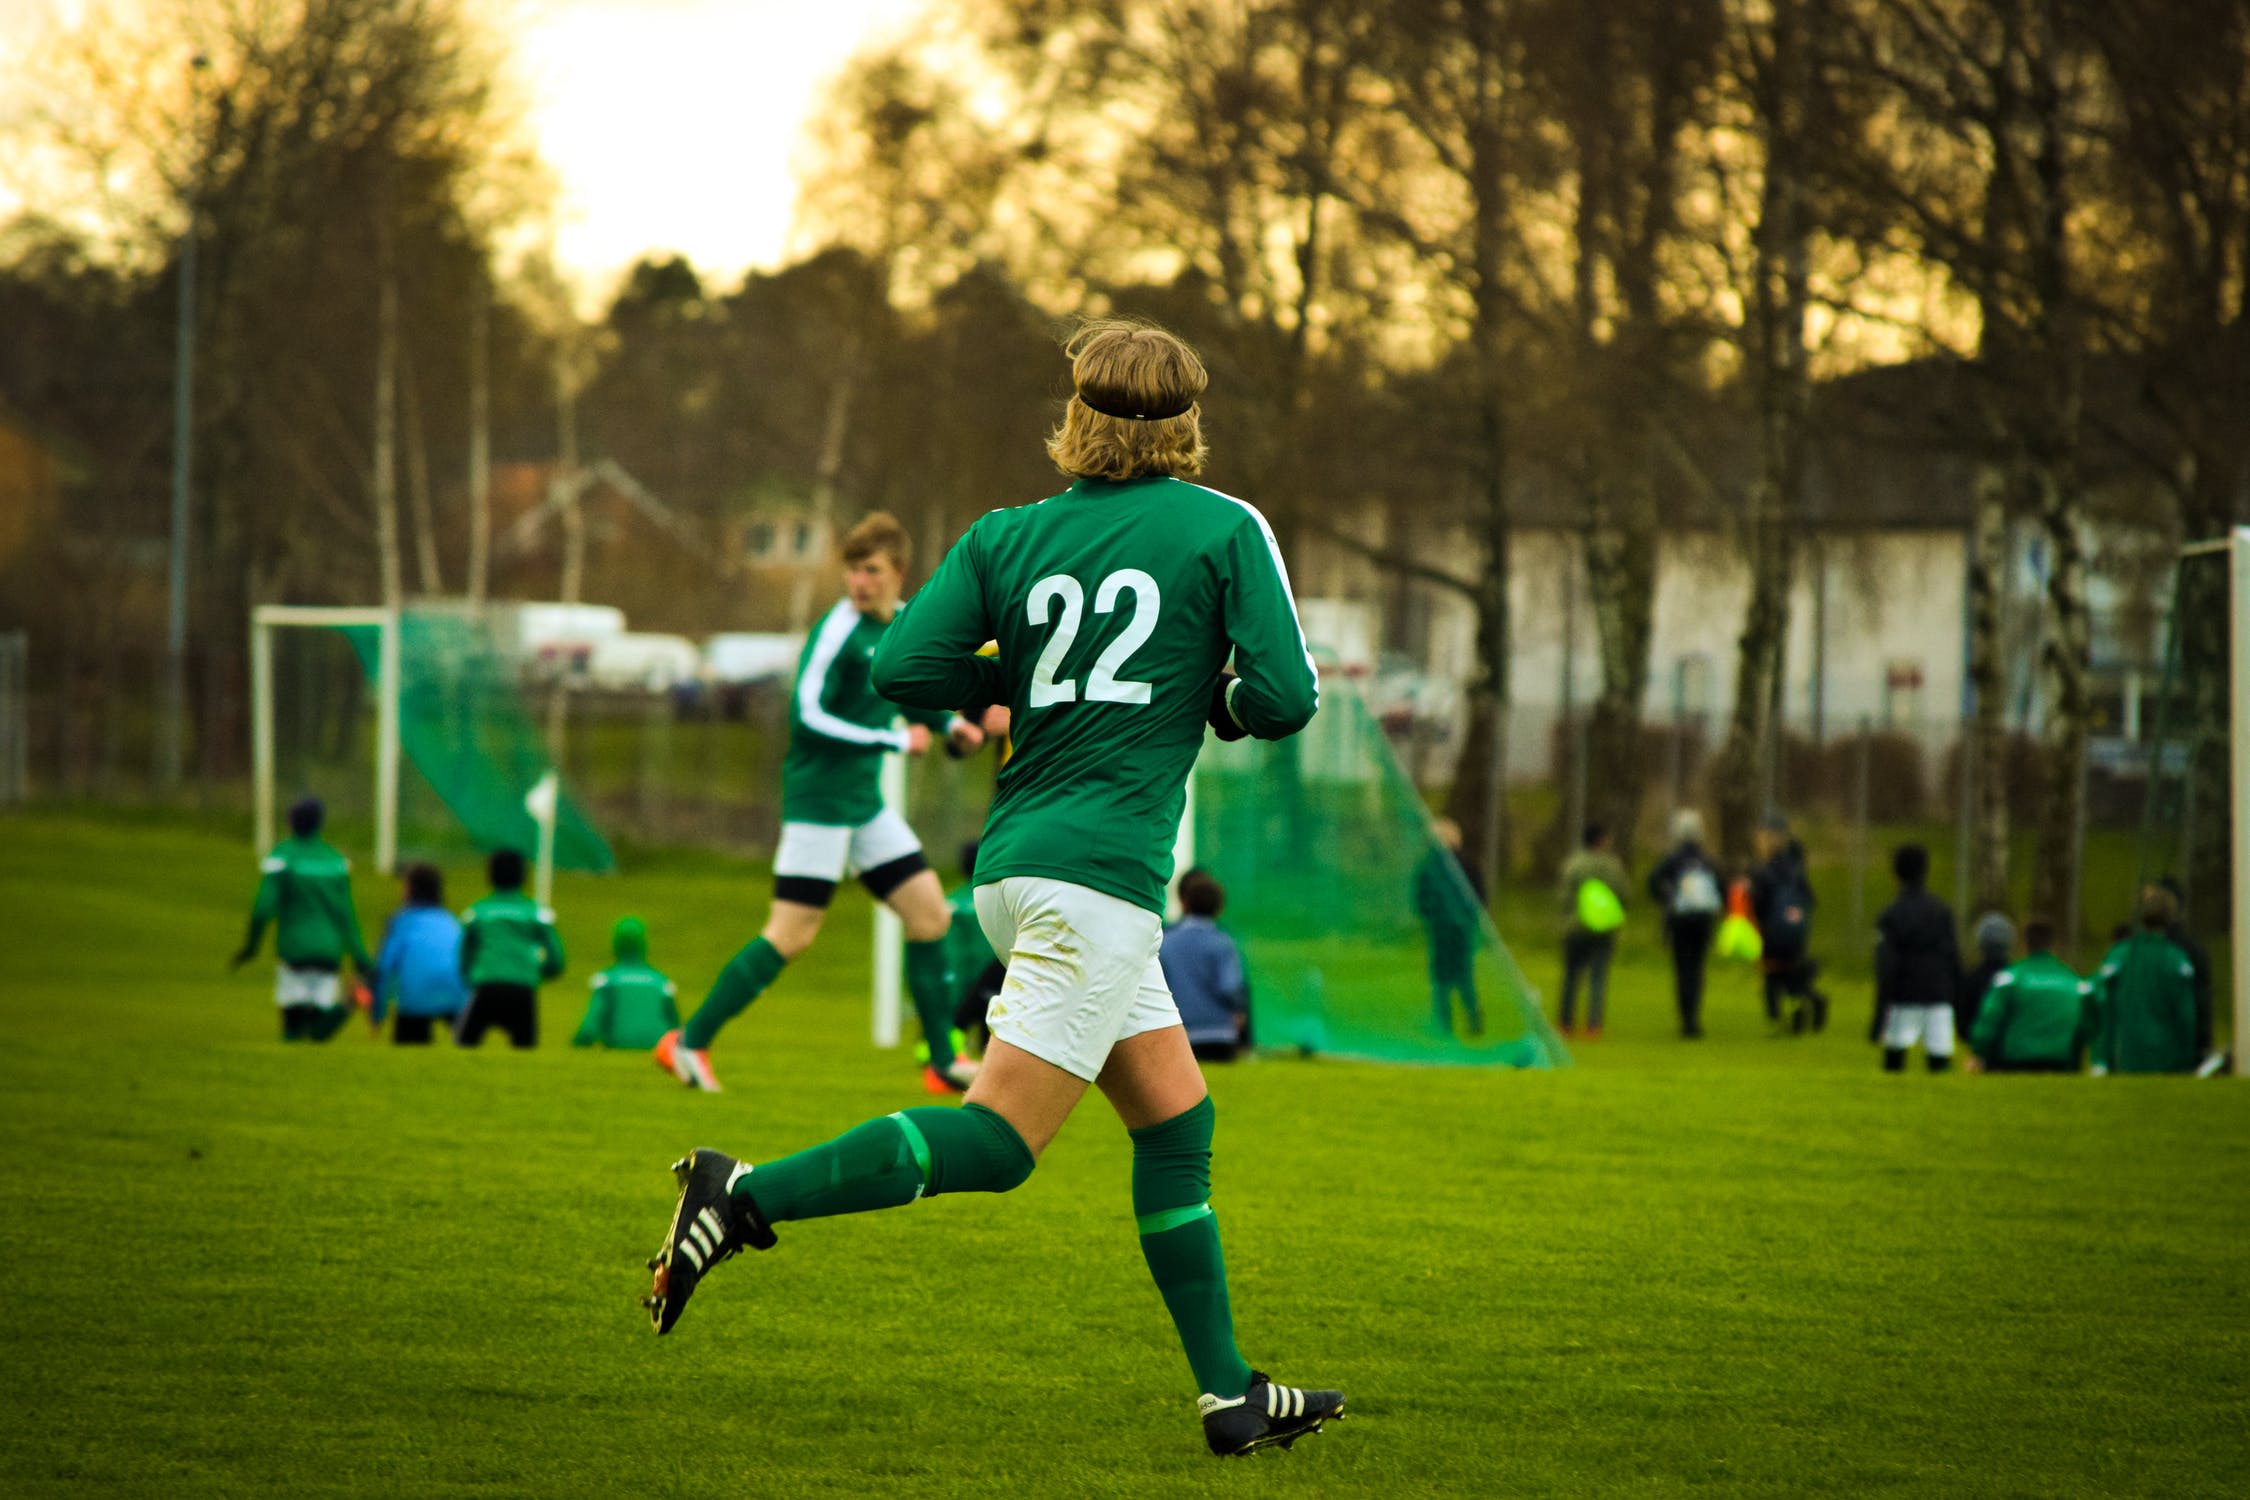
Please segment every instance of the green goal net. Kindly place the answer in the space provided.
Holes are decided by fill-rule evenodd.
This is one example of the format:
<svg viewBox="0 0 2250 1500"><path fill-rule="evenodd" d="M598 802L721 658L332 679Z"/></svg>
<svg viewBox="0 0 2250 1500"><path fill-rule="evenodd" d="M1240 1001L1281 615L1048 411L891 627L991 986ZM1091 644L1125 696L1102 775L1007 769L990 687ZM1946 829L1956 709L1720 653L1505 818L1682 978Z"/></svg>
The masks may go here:
<svg viewBox="0 0 2250 1500"><path fill-rule="evenodd" d="M1568 1054L1485 911L1436 840L1427 811L1376 722L1348 680L1325 679L1320 710L1303 734L1281 741L1207 742L1194 776L1194 859L1226 888L1225 925L1241 943L1251 983L1254 1041L1261 1047L1393 1062L1531 1067L1567 1066ZM1470 1034L1470 996L1482 1018L1482 1034Z"/></svg>
<svg viewBox="0 0 2250 1500"><path fill-rule="evenodd" d="M400 856L443 860L510 846L532 856L539 832L525 799L551 767L544 736L531 717L513 664L495 645L488 630L466 614L408 609L399 618L400 671L398 841ZM566 785L558 805L554 855L557 868L604 872L614 867L613 851ZM378 681L382 630L372 625L341 626L369 686Z"/></svg>

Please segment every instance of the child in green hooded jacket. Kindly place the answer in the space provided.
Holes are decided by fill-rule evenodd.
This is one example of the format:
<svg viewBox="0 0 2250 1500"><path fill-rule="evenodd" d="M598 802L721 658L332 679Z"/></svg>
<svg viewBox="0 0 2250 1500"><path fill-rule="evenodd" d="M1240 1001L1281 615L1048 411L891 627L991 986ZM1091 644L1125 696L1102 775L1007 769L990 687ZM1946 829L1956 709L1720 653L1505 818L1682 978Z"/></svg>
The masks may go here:
<svg viewBox="0 0 2250 1500"><path fill-rule="evenodd" d="M647 962L647 931L640 917L621 917L612 929L614 964L593 976L590 1004L571 1044L648 1051L666 1033L679 1025L674 982Z"/></svg>

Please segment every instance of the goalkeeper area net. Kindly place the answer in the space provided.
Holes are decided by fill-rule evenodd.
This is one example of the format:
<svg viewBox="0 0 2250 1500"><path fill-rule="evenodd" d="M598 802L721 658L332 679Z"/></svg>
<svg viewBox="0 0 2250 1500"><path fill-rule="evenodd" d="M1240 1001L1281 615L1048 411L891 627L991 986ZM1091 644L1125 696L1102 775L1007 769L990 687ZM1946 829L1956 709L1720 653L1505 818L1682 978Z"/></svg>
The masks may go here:
<svg viewBox="0 0 2250 1500"><path fill-rule="evenodd" d="M512 662L473 616L452 610L339 610L266 606L254 612L252 652L257 831L261 850L277 837L276 807L307 793L321 797L346 832L371 824L376 866L388 872L403 858L453 862L508 846L533 856L540 832L526 799L551 768L544 736L530 714ZM566 787L558 800L553 857L557 868L602 872L615 865L610 846Z"/></svg>
<svg viewBox="0 0 2250 1500"><path fill-rule="evenodd" d="M2139 883L2165 882L2177 892L2184 924L2206 944L2217 972L2214 999L2222 1048L2231 1011L2236 1075L2250 1073L2241 1048L2250 1031L2250 977L2238 960L2250 923L2250 599L2250 529L2239 529L2227 538L2192 543L2181 550L2165 634L2163 671L2157 691L2142 709L2148 737L2142 751L2147 790L2139 846Z"/></svg>
<svg viewBox="0 0 2250 1500"><path fill-rule="evenodd" d="M1331 674L1323 678L1321 707L1304 733L1278 742L1207 740L1192 780L1192 859L1225 887L1224 925L1242 947L1251 987L1254 1040L1259 1047L1397 1063L1566 1067L1569 1055L1479 899L1437 839L1425 805L1353 684ZM1482 1035L1469 1034L1469 996L1482 1017Z"/></svg>

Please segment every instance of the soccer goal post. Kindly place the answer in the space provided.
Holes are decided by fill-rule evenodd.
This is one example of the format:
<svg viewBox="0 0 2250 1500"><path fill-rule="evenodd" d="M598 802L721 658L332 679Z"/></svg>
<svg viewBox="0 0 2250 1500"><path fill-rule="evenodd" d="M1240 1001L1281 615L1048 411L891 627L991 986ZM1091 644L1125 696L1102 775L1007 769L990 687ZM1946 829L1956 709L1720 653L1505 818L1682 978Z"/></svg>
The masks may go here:
<svg viewBox="0 0 2250 1500"><path fill-rule="evenodd" d="M382 874L394 873L397 864L400 763L401 666L399 616L395 609L262 605L253 609L251 634L254 843L261 854L276 842L276 677L274 659L275 632L287 629L373 629L379 641L375 678L376 720L373 805L375 826L375 865Z"/></svg>

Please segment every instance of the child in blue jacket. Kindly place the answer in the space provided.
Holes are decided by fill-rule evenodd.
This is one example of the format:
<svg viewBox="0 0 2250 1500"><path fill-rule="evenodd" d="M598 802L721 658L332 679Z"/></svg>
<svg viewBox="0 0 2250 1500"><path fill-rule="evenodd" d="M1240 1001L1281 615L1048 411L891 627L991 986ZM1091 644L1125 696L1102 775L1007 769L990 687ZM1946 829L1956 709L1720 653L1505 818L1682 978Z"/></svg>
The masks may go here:
<svg viewBox="0 0 2250 1500"><path fill-rule="evenodd" d="M434 866L417 863L405 871L405 904L389 921L378 955L373 1020L379 1028L390 1002L396 1001L397 1017L392 1038L397 1045L429 1044L434 1027L442 1023L450 1031L468 999L460 968L461 923L444 905L442 875Z"/></svg>

